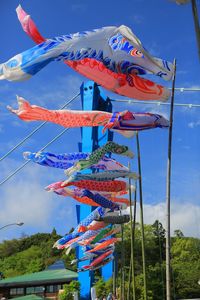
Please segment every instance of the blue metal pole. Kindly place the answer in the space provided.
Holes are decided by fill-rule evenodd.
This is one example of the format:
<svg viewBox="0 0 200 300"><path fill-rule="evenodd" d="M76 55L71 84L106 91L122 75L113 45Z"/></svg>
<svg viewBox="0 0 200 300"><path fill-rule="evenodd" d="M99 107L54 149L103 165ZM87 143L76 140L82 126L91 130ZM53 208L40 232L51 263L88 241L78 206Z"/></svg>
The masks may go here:
<svg viewBox="0 0 200 300"><path fill-rule="evenodd" d="M82 84L81 89L82 110L93 110L112 111L112 105L109 99L105 97L100 89L97 84L92 81L87 82ZM87 152L92 152L100 146L104 144L109 140L112 140L112 135L109 131L102 135L102 127L81 127L82 142L79 148L80 151ZM80 272L78 279L81 285L81 289L80 293L81 299L85 299L90 300L90 291L93 281L93 272L85 271L87 272ZM92 211L92 207L87 205L81 204L79 209L77 209L77 221L79 222L83 219ZM109 266L104 267L103 271L103 275L105 279L106 279L112 276L112 267L110 263ZM80 258L83 254L81 248L79 246L77 253ZM80 269L86 262L82 262L78 266Z"/></svg>

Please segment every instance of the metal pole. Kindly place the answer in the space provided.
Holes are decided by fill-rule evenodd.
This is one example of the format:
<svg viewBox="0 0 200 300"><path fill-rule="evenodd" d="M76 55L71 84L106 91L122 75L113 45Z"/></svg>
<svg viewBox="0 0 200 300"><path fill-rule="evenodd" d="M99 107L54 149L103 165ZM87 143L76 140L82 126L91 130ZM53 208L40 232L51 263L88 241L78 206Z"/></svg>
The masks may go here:
<svg viewBox="0 0 200 300"><path fill-rule="evenodd" d="M143 268L144 286L144 300L147 300L147 281L146 268L145 249L145 244L144 227L143 208L143 201L142 188L142 184L141 165L140 150L139 137L138 132L136 132L137 153L138 155L138 164L139 182L139 189L140 207L140 216L141 230L141 234L142 252Z"/></svg>
<svg viewBox="0 0 200 300"><path fill-rule="evenodd" d="M0 228L0 230L4 229L4 228L14 225L21 226L25 223L21 222L17 222L19 223L11 223L4 226Z"/></svg>
<svg viewBox="0 0 200 300"><path fill-rule="evenodd" d="M174 76L172 84L172 92L171 99L170 114L169 127L168 148L167 172L166 187L166 298L167 300L171 300L171 275L170 256L170 206L171 198L170 200L171 182L171 163L172 143L172 134L173 120L174 100L175 85L176 73L176 59L174 59Z"/></svg>
<svg viewBox="0 0 200 300"><path fill-rule="evenodd" d="M124 245L124 226L122 223L121 228L121 239L122 237L121 246L121 300L125 300L125 272L124 268L125 264Z"/></svg>
<svg viewBox="0 0 200 300"><path fill-rule="evenodd" d="M130 275L129 279L131 283L131 269L132 271L132 280L133 296L133 300L136 300L135 289L135 284L134 267L134 233L135 225L133 229L133 222L132 205L132 197L131 184L131 180L129 177L129 195L130 219L130 225L131 243L131 255L130 262L131 260L130 269ZM128 164L129 172L130 170L130 161ZM129 288L129 300L130 298L130 286ZM134 210L135 212L135 208L134 206Z"/></svg>
<svg viewBox="0 0 200 300"><path fill-rule="evenodd" d="M129 267L129 271L128 284L127 299L128 300L132 299L130 297L130 291L131 279L132 265L132 257L130 260Z"/></svg>
<svg viewBox="0 0 200 300"><path fill-rule="evenodd" d="M113 268L113 294L116 298L116 268L117 260L116 257L117 259L116 255L118 254L114 253Z"/></svg>
<svg viewBox="0 0 200 300"><path fill-rule="evenodd" d="M200 58L200 26L199 22L198 13L197 7L196 0L191 0L192 9L194 21L196 35L197 43L198 50L199 60Z"/></svg>
<svg viewBox="0 0 200 300"><path fill-rule="evenodd" d="M135 235L136 219L136 214L137 198L137 183L135 180L135 185L134 200L133 207L134 205L133 218L133 246L134 248ZM134 288L133 296L134 294L135 296L135 300L136 300L135 285L136 287L135 280L135 267L133 270L133 278L134 284L133 282Z"/></svg>

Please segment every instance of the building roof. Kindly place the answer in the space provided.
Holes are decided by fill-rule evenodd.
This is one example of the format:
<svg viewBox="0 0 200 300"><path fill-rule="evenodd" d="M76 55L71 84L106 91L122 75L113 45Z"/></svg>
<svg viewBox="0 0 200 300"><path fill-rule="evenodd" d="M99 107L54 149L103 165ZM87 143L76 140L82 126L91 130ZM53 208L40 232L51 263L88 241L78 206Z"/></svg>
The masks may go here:
<svg viewBox="0 0 200 300"><path fill-rule="evenodd" d="M14 299L19 300L40 300L44 299L44 298L37 295L31 294L32 295L28 295L19 297L15 297Z"/></svg>
<svg viewBox="0 0 200 300"><path fill-rule="evenodd" d="M48 284L53 284L65 283L74 279L77 279L78 276L76 272L66 269L64 265L59 261L58 261L46 270L29 274L26 274L1 280L0 281L0 288L5 287L13 287L32 286Z"/></svg>

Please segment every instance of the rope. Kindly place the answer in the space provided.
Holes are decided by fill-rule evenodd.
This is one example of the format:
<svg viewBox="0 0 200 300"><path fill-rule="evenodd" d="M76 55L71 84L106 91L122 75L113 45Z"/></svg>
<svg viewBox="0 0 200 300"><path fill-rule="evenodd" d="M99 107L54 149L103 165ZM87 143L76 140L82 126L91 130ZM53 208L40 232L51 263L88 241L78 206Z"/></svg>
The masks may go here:
<svg viewBox="0 0 200 300"><path fill-rule="evenodd" d="M47 122L46 120L45 122L44 122L37 127L29 134L17 144L10 150L4 155L0 158L0 163L3 160L19 147L26 141L31 137L44 126ZM64 109L66 107L81 94L79 93L73 97L58 110L60 110Z"/></svg>
<svg viewBox="0 0 200 300"><path fill-rule="evenodd" d="M192 8L194 22L196 35L197 43L198 50L199 60L200 58L200 27L198 14L197 5L195 0L191 0Z"/></svg>
<svg viewBox="0 0 200 300"><path fill-rule="evenodd" d="M172 146L172 142L173 122L174 100L174 92L176 77L176 59L174 59L174 76L172 84L172 93L170 107L170 116L169 125L168 146L167 167L166 188L166 300L171 300L171 259L170 255L171 245L171 237L170 230L171 214L170 216L171 208L171 166Z"/></svg>
<svg viewBox="0 0 200 300"><path fill-rule="evenodd" d="M161 105L166 106L170 106L171 104L167 102L160 102L156 101L158 102L152 101L142 101L129 99L125 100L117 99L113 100L111 99L112 102L119 102L131 104L144 104L149 105L147 104L153 105L151 104L159 106ZM200 104L193 104L185 103L187 104L181 103L175 103L174 106L186 107L191 108L200 108Z"/></svg>
<svg viewBox="0 0 200 300"><path fill-rule="evenodd" d="M143 273L144 281L143 279L144 289L144 300L146 300L148 299L147 292L147 277L146 266L145 247L145 241L144 226L143 207L143 201L142 184L141 165L140 146L139 140L139 136L137 130L136 133L136 137L137 151L138 165L139 183L139 197L140 211L140 215L141 233L141 239L142 253L143 269Z"/></svg>
<svg viewBox="0 0 200 300"><path fill-rule="evenodd" d="M4 184L6 182L21 170L32 160L27 160L26 162L21 165L21 166L16 169L8 176L2 181L0 182L0 186ZM68 130L70 129L68 128L66 128L57 135L49 142L42 148L39 150L42 151L46 149L46 148L59 138Z"/></svg>
<svg viewBox="0 0 200 300"><path fill-rule="evenodd" d="M133 300L136 300L135 283L135 276L134 271L135 273L134 262L134 237L135 223L134 226L134 230L133 227L133 221L132 204L132 199L131 182L131 178L129 178L129 193L130 217L130 226L131 244L131 248L130 265L130 269L129 286L131 283L131 270L132 272L132 282L133 296ZM128 288L128 299L130 299L130 285ZM130 161L128 164L129 171L131 171L130 165ZM135 206L134 208L134 215L135 213ZM135 203L135 198L134 200L134 205Z"/></svg>
<svg viewBox="0 0 200 300"><path fill-rule="evenodd" d="M122 238L121 245L121 287L120 291L121 296L121 300L125 300L125 269L124 271L125 265L125 255L124 251L125 253L124 238L124 224L122 224L121 227L121 240ZM120 213L121 215L121 212Z"/></svg>
<svg viewBox="0 0 200 300"><path fill-rule="evenodd" d="M158 218L157 227L157 232L159 245L159 249L160 263L161 280L162 282L162 290L163 300L165 297L165 293L164 278L163 260L162 257L162 247L160 238L159 225L160 221L159 223L159 219Z"/></svg>

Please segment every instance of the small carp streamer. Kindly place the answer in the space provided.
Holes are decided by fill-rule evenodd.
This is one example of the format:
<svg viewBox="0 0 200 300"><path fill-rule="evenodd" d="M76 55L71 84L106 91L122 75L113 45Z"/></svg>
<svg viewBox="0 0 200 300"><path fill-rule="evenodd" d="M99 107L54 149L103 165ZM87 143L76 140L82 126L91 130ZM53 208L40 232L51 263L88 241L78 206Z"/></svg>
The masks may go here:
<svg viewBox="0 0 200 300"><path fill-rule="evenodd" d="M130 216L128 215L121 215L115 216L117 215L112 215L106 216L106 215L101 217L101 216L94 219L94 220L98 221L102 221L109 224L119 224L128 223L130 220Z"/></svg>
<svg viewBox="0 0 200 300"><path fill-rule="evenodd" d="M104 156L107 153L112 153L126 156L132 158L133 158L134 155L133 154L129 149L128 151L128 147L123 145L120 145L112 141L108 141L105 145L99 148L90 154L86 159L82 159L77 162L76 162L74 166L70 168L65 172L68 176L74 173L75 172L81 171L85 169L89 168L93 165L97 164Z"/></svg>
<svg viewBox="0 0 200 300"><path fill-rule="evenodd" d="M71 197L77 201L91 206L101 206L101 203L99 203L96 201L92 200L92 198L86 195L85 194L85 189L78 189L80 188L71 189L64 187L66 188L60 188L53 191L58 195L67 197ZM122 195L114 192L108 193L110 192L99 192L100 195L105 198L105 197L115 203L121 204L122 205L120 206L125 208L130 205L130 204L129 200L125 198L117 197ZM94 190L93 193L97 194L96 190L95 192Z"/></svg>
<svg viewBox="0 0 200 300"><path fill-rule="evenodd" d="M95 267L104 261L107 257L111 255L114 252L111 250L109 250L93 260L90 264L82 267L83 269L88 270L93 270L94 266Z"/></svg>
<svg viewBox="0 0 200 300"><path fill-rule="evenodd" d="M103 228L107 226L107 224L102 221L94 221L96 220L92 221L88 226L80 226L79 228L79 232L85 232L89 230L98 230Z"/></svg>
<svg viewBox="0 0 200 300"><path fill-rule="evenodd" d="M148 113L136 113L127 111L119 113L117 112L111 113L100 111L84 111L62 110L50 110L34 105L30 105L29 102L22 98L17 96L18 106L19 104L19 109L12 109L9 105L8 109L13 113L17 115L21 120L26 121L46 121L50 122L66 127L70 128L79 127L88 127L104 126L104 132L106 129L110 129L119 133L127 137L130 137L134 135L134 131L137 131L155 128L165 128L169 127L169 121L160 115L156 114Z"/></svg>
<svg viewBox="0 0 200 300"><path fill-rule="evenodd" d="M63 182L62 186L64 186L70 182L73 182L81 180L85 180L104 181L108 181L113 180L117 178L132 178L136 180L138 179L138 175L137 174L133 172L125 171L113 170L115 171L108 171L97 173L88 174L84 174L78 173L75 175L70 176L67 180Z"/></svg>
<svg viewBox="0 0 200 300"><path fill-rule="evenodd" d="M91 153L86 153L80 152L76 153L72 153L56 154L47 152L43 152L39 151L41 152L25 152L24 151L23 156L26 160L30 160L40 165L45 166L63 169L67 169L73 166L78 160L82 159L86 159L90 154Z"/></svg>
<svg viewBox="0 0 200 300"><path fill-rule="evenodd" d="M79 234L79 227L82 226L88 226L93 220L99 216L103 216L104 215L106 211L105 209L101 207L97 207L94 211L89 214L85 219L81 221L77 227L75 228L73 232L67 235L60 239L56 242L55 247L58 244L62 245L66 243L72 239L77 237Z"/></svg>
<svg viewBox="0 0 200 300"><path fill-rule="evenodd" d="M88 253L86 254L82 257L78 259L75 259L71 261L71 265L76 264L82 261L89 260L90 260L98 256L99 255L103 254L102 253L100 250L99 252L96 253L98 254L94 253Z"/></svg>
<svg viewBox="0 0 200 300"><path fill-rule="evenodd" d="M88 230L79 237L75 238L73 241L69 241L69 242L61 246L62 247L56 246L58 248L63 248L68 249L66 253L66 255L67 253L68 255L71 250L72 249L78 247L81 242L90 238L94 236L98 233L99 233L99 231L93 230Z"/></svg>
<svg viewBox="0 0 200 300"><path fill-rule="evenodd" d="M169 98L170 93L166 88L151 81L142 78L137 75L154 74L168 80L172 78L174 71L173 65L167 61L151 56L144 48L141 42L133 33L130 28L123 25L119 27L112 26L74 34L65 35L49 39L45 39L39 32L35 24L22 8L20 5L17 9L17 14L23 29L38 45L15 56L6 62L0 65L0 79L5 79L13 81L25 80L33 76L52 61L63 61L69 66L81 74L95 81L104 87L114 92L125 96L143 100L159 100L164 101Z"/></svg>
<svg viewBox="0 0 200 300"><path fill-rule="evenodd" d="M114 203L101 195L97 193L98 194L95 194L91 192L88 190L84 190L82 195L87 197L91 199L96 203L101 206L105 208L108 208L112 210L118 209L120 208L118 204Z"/></svg>
<svg viewBox="0 0 200 300"><path fill-rule="evenodd" d="M91 244L95 244L99 242L102 239L111 235L113 235L120 232L121 230L121 228L119 227L115 227L115 228L109 225L108 227L102 229L91 242Z"/></svg>
<svg viewBox="0 0 200 300"><path fill-rule="evenodd" d="M116 192L114 193L122 192L122 193L127 191L128 189L128 185L125 181L115 180L105 181L85 180L81 180L79 181L72 181L65 185L63 181L53 183L44 188L46 189L44 190L51 191L55 191L62 188L63 187L72 186L70 185L75 186L82 189L88 189L92 191L111 192Z"/></svg>
<svg viewBox="0 0 200 300"><path fill-rule="evenodd" d="M77 153L69 153L57 154L46 152L24 152L23 155L26 160L30 160L40 165L45 166L56 168L65 169L65 170L73 166L80 160L83 160L88 158L92 154L88 153L79 152ZM118 162L117 161L106 156L103 156L97 163L90 166L91 170L127 170L127 167Z"/></svg>
<svg viewBox="0 0 200 300"><path fill-rule="evenodd" d="M119 241L121 241L121 238L111 238L101 243L97 244L97 246L96 246L90 250L88 250L89 253L92 252L98 251L104 249L113 244Z"/></svg>

